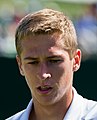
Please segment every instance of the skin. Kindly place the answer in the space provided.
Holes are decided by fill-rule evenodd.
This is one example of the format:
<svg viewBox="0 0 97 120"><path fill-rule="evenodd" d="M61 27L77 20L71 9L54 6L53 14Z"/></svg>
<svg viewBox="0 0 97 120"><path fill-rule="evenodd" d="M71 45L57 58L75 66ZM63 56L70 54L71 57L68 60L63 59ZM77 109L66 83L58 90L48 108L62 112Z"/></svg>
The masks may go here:
<svg viewBox="0 0 97 120"><path fill-rule="evenodd" d="M20 73L24 76L29 87L32 95L33 97L34 106L34 110L32 109L29 119L30 120L42 120L44 119L49 120L62 120L64 117L72 101L73 97L72 87L73 77L73 73L79 69L80 65L81 53L79 49L76 50L75 53L74 57L71 59L67 51L64 50L60 43L61 39L61 35L57 33L53 33L55 34L49 35L45 34L45 35L42 34L28 37L23 40L22 45L23 49L21 55L16 57L19 67ZM61 106L61 110L60 108Z"/></svg>

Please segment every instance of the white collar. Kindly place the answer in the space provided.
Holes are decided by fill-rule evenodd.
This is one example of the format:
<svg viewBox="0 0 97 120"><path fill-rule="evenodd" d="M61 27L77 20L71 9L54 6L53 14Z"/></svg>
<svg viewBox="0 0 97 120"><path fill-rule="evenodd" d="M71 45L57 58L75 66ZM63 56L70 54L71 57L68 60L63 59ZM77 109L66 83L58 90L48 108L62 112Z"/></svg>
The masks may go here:
<svg viewBox="0 0 97 120"><path fill-rule="evenodd" d="M70 120L72 117L72 120L76 120L77 116L79 117L81 113L80 114L81 108L80 107L82 103L81 99L80 101L81 97L79 97L79 96L74 88L73 87L74 97L69 109L68 110L65 116L64 120ZM33 100L31 100L28 105L24 112L24 113L21 118L21 120L28 120L31 110L33 104ZM80 103L80 104L79 105L79 103ZM75 106L76 106L76 107L75 108ZM76 113L77 113L77 114L76 115Z"/></svg>
<svg viewBox="0 0 97 120"><path fill-rule="evenodd" d="M83 106L83 103L82 98L79 94L78 96L76 89L75 91L75 88L73 88L74 96L71 104L64 118L64 120L71 120L72 117L72 120L80 120L79 117L80 115L81 117L82 110L81 106Z"/></svg>
<svg viewBox="0 0 97 120"><path fill-rule="evenodd" d="M73 100L64 118L64 120L72 120L70 119L75 120L97 120L97 102L93 101L94 100L89 100L85 98L84 98L80 95L79 95L75 89L76 88L73 88L74 96Z"/></svg>
<svg viewBox="0 0 97 120"><path fill-rule="evenodd" d="M91 101L93 100L88 100L79 95L75 89L76 88L73 88L74 96L71 104L63 120L72 120L70 119L75 120L91 120L89 119L93 120L97 120L97 102ZM28 105L27 107L21 116L21 119L19 120L28 120L31 110L33 106L33 100L31 100Z"/></svg>
<svg viewBox="0 0 97 120"><path fill-rule="evenodd" d="M33 105L33 101L32 98L28 105L24 112L24 113L21 118L20 120L28 120L29 118L30 113Z"/></svg>

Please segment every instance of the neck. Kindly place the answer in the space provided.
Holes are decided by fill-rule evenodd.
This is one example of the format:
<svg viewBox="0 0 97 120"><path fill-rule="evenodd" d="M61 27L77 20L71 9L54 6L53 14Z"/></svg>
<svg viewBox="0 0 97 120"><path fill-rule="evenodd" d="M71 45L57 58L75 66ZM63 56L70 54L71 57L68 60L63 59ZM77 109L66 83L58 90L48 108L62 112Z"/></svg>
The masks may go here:
<svg viewBox="0 0 97 120"><path fill-rule="evenodd" d="M64 97L58 102L52 105L41 105L41 104L37 102L37 100L34 101L34 111L31 112L31 116L30 117L31 119L29 120L46 120L44 119L49 120L63 120L63 118L64 118L69 107L72 101L73 97L72 91L71 93L67 98L66 96Z"/></svg>

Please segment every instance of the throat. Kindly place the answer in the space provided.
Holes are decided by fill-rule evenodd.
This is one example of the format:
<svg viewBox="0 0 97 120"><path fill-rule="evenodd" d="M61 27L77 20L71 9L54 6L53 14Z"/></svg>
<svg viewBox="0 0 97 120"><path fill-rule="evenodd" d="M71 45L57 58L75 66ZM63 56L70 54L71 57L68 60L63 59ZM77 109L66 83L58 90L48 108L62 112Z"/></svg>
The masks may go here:
<svg viewBox="0 0 97 120"><path fill-rule="evenodd" d="M41 109L38 105L38 109L34 108L31 112L29 119L30 120L63 120L65 116L66 112L65 108L61 107L62 106L58 107L55 105L51 107L51 108L47 106L46 105L43 109L43 105Z"/></svg>
<svg viewBox="0 0 97 120"><path fill-rule="evenodd" d="M69 90L70 94L63 96L63 98L57 102L53 104L49 105L45 105L41 104L34 98L33 99L33 104L34 102L33 109L31 111L30 115L29 120L63 120L64 119L67 112L72 102L74 94L73 95L73 91L70 92Z"/></svg>

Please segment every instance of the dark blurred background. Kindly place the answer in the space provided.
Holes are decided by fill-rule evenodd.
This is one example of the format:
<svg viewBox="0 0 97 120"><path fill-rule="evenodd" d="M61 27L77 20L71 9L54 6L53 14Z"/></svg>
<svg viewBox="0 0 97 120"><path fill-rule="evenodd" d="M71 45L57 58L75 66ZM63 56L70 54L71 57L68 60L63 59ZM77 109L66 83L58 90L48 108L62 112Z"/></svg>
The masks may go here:
<svg viewBox="0 0 97 120"><path fill-rule="evenodd" d="M0 101L0 120L4 120L8 117L26 108L27 105L31 98L30 92L25 80L20 74L18 68L15 57L16 53L14 42L14 36L16 27L21 18L30 12L34 12L43 8L50 8L58 10L69 16L72 20L75 26L77 33L79 45L79 47L82 51L82 58L81 67L74 75L74 86L77 90L79 94L86 98L96 100L97 102L97 49L97 0L67 0L6 0L1 1L1 0L0 1L0 76L1 74L0 81L0 96L1 94Z"/></svg>

